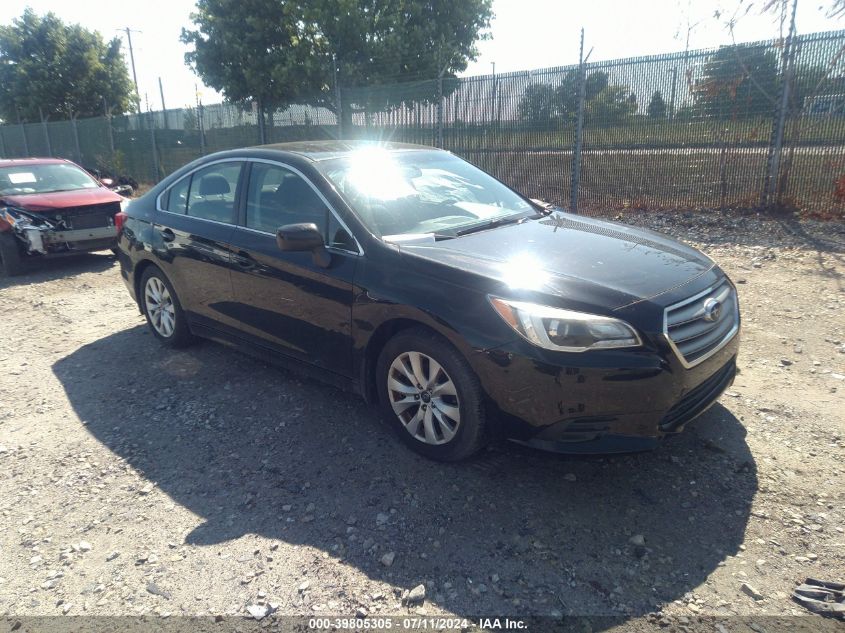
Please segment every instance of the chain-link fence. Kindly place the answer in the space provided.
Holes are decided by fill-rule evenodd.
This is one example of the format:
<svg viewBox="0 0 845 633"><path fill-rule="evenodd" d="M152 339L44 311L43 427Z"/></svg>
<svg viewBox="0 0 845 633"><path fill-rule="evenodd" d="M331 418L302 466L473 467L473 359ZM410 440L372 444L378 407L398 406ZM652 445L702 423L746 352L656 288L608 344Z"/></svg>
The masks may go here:
<svg viewBox="0 0 845 633"><path fill-rule="evenodd" d="M418 143L442 147L468 159L524 193L587 213L617 209L673 209L791 207L819 215L842 215L845 198L845 30L750 44L735 44L712 49L466 78L445 77L400 84L359 87L336 86L309 104L299 104L260 115L255 104L224 104L123 116L0 126L0 156L64 156L90 167L128 175L141 182L153 182L195 158L219 150L267 143L334 138L364 138Z"/></svg>

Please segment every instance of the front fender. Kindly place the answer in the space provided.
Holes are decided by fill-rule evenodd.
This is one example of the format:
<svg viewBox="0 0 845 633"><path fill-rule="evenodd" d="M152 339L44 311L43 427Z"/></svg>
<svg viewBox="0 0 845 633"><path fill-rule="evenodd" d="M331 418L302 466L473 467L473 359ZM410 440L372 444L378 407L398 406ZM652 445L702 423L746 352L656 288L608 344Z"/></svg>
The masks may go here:
<svg viewBox="0 0 845 633"><path fill-rule="evenodd" d="M369 265L365 259L356 274L356 294L352 308L352 322L353 366L365 398L369 400L373 398L371 383L374 366L384 345L397 331L417 326L423 326L440 335L456 348L472 366L478 352L503 345L515 339L517 335L494 311L484 290L461 286L421 269L406 267L395 261Z"/></svg>

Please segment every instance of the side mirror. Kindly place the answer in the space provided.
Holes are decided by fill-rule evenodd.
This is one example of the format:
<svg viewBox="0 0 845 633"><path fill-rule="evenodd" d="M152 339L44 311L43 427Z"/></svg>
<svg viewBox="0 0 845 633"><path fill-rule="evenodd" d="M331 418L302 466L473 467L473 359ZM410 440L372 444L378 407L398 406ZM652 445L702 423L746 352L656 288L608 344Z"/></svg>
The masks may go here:
<svg viewBox="0 0 845 633"><path fill-rule="evenodd" d="M324 268L330 264L331 258L325 247L325 243L322 235L314 223L301 223L282 226L277 230L276 239L279 249L286 252L301 252L308 251L312 252L315 264Z"/></svg>
<svg viewBox="0 0 845 633"><path fill-rule="evenodd" d="M108 187L111 187L114 183L114 181L110 178L103 178L99 181L103 184Z"/></svg>

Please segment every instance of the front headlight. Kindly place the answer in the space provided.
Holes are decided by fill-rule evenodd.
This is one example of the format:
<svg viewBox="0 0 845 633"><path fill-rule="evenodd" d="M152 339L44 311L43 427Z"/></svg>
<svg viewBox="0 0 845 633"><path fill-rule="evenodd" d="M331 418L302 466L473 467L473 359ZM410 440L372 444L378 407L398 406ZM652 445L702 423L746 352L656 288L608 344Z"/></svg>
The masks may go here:
<svg viewBox="0 0 845 633"><path fill-rule="evenodd" d="M524 302L512 301L490 296L491 304L501 317L518 333L530 342L540 347L556 351L581 352L592 349L626 348L639 346L643 343L634 328L623 321L617 319Z"/></svg>

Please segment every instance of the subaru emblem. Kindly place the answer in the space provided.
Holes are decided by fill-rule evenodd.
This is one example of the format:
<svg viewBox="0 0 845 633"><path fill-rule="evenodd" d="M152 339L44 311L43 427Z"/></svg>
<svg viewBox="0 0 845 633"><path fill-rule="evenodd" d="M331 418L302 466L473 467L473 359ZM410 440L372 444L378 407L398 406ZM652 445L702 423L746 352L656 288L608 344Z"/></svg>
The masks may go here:
<svg viewBox="0 0 845 633"><path fill-rule="evenodd" d="M712 322L717 321L721 313L722 308L722 304L719 300L712 298L708 298L704 304L704 313L703 317L705 321Z"/></svg>

